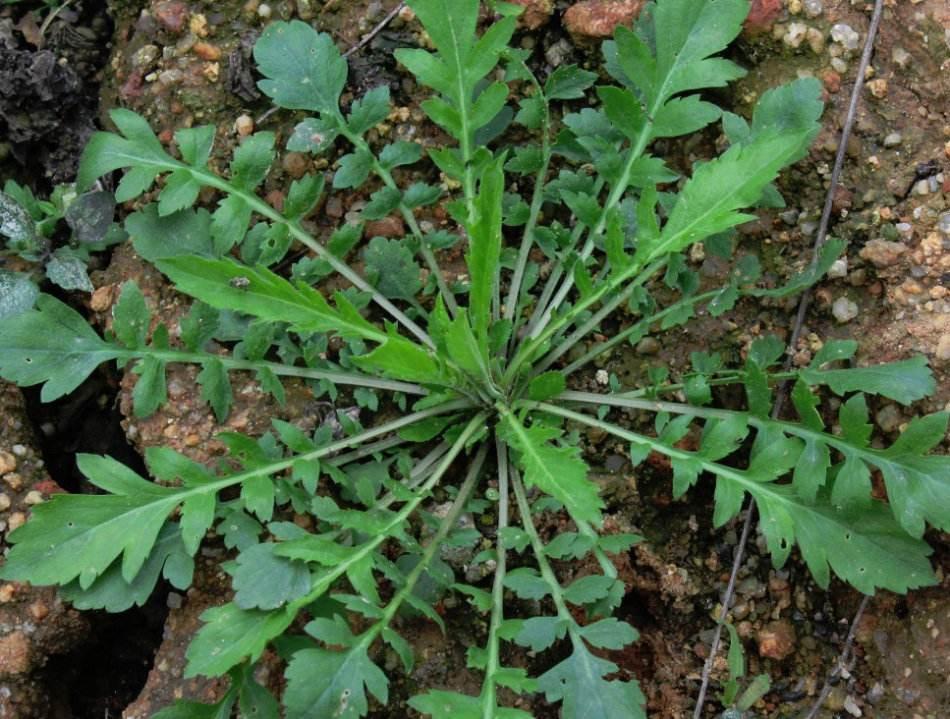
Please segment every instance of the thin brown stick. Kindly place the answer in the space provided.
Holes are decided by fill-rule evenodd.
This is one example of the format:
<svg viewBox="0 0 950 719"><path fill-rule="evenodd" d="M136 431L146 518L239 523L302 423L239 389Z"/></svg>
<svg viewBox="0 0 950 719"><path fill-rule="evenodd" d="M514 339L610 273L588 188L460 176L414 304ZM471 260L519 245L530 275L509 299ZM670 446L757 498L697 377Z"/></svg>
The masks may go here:
<svg viewBox="0 0 950 719"><path fill-rule="evenodd" d="M869 65L883 10L883 0L876 0L864 48L857 72L829 186L816 238L813 247L812 263L817 262L820 250L827 238L834 198L840 179L846 155L846 147L852 131L867 69ZM704 665L701 682L693 719L700 719L708 690L713 665L721 643L722 628L733 598L738 570L741 565L754 513L754 500L750 497L747 502L746 516L741 537L735 553L729 582L722 598L721 607L709 654ZM811 297L809 288L802 295L788 346L788 355L786 359L786 371L791 367L791 358L801 334ZM773 418L778 417L784 405L787 381L779 388L772 414ZM853 632L866 604L866 596L854 620L849 638L853 642ZM810 713L806 719L813 719L814 713ZM825 689L830 690L830 683L826 683ZM822 699L815 707L821 707ZM850 647L850 641L846 646L847 651Z"/></svg>
<svg viewBox="0 0 950 719"><path fill-rule="evenodd" d="M857 628L869 602L870 596L864 595L852 622L844 645L835 666L826 679L825 683L815 703L802 719L814 719L825 702L831 691L836 679L840 677L846 670L850 671L854 663L852 653Z"/></svg>
<svg viewBox="0 0 950 719"><path fill-rule="evenodd" d="M864 79L873 53L874 43L881 21L883 9L883 0L876 0L865 44L851 96L848 110L832 173L830 185L823 210L813 250L813 263L817 262L819 251L826 241L835 195L846 156L846 150L856 116L857 108L864 85ZM790 351L793 352L799 338L811 297L810 292L805 291L799 304L796 322L789 345Z"/></svg>
<svg viewBox="0 0 950 719"><path fill-rule="evenodd" d="M387 16L359 41L359 42L344 53L344 57L348 57L357 52L371 42L396 16L400 12L406 7L406 0L403 0L387 14Z"/></svg>

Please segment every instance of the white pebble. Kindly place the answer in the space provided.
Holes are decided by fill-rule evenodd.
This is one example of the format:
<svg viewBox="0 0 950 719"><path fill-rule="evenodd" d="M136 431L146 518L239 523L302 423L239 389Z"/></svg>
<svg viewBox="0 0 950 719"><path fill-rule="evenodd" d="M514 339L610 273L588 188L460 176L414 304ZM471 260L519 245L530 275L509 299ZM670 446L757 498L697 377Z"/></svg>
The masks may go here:
<svg viewBox="0 0 950 719"><path fill-rule="evenodd" d="M846 297L842 297L835 301L832 307L832 314L839 323L846 323L852 320L858 316L858 308L857 304Z"/></svg>
<svg viewBox="0 0 950 719"><path fill-rule="evenodd" d="M607 386L609 383L609 375L607 371L603 369L597 370L595 378L597 383L603 386Z"/></svg>
<svg viewBox="0 0 950 719"><path fill-rule="evenodd" d="M809 27L805 23L799 22L793 22L788 25L785 35L782 37L784 44L792 48L798 48L806 36Z"/></svg>
<svg viewBox="0 0 950 719"><path fill-rule="evenodd" d="M839 23L832 26L830 35L833 41L840 43L846 50L851 51L857 50L859 45L860 35L850 26L844 23Z"/></svg>
<svg viewBox="0 0 950 719"><path fill-rule="evenodd" d="M266 20L270 18L272 14L271 6L263 2L258 8L257 12L259 17Z"/></svg>
<svg viewBox="0 0 950 719"><path fill-rule="evenodd" d="M42 504L45 500L42 493L37 490L32 490L27 493L24 499L24 503L28 505L35 505Z"/></svg>
<svg viewBox="0 0 950 719"><path fill-rule="evenodd" d="M883 142L884 146L889 148L899 146L902 141L902 137L901 133L897 132L891 132L884 138Z"/></svg>
<svg viewBox="0 0 950 719"><path fill-rule="evenodd" d="M842 257L838 259L832 264L827 273L827 278L841 278L846 276L848 271L848 265L847 258Z"/></svg>
<svg viewBox="0 0 950 719"><path fill-rule="evenodd" d="M823 4L822 0L804 0L803 4L806 15L813 18L821 15L823 11Z"/></svg>

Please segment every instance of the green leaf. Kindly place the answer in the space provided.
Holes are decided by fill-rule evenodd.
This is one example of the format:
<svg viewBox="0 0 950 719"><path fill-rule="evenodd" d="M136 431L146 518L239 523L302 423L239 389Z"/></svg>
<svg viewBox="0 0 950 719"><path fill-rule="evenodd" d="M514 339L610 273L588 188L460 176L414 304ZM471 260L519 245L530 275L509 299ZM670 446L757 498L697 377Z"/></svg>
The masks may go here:
<svg viewBox="0 0 950 719"><path fill-rule="evenodd" d="M817 261L809 265L807 269L792 278L786 285L773 289L755 289L745 290L747 294L758 297L784 297L798 293L813 285L825 275L835 261L842 253L847 245L846 241L836 238L832 238L821 247Z"/></svg>
<svg viewBox="0 0 950 719"><path fill-rule="evenodd" d="M307 594L311 588L310 573L305 562L289 559L275 555L273 543L262 543L246 548L238 555L233 573L233 584L235 591L234 601L237 606L244 610L256 609L269 610L276 609Z"/></svg>
<svg viewBox="0 0 950 719"><path fill-rule="evenodd" d="M163 527L152 551L142 568L130 583L122 577L121 562L115 561L88 589L82 589L77 580L60 588L60 595L78 609L103 609L111 613L123 612L134 606L143 606L152 594L163 571L166 577L176 575L170 570L177 565L185 567L185 582L173 582L178 589L185 590L190 584L193 562L182 541L178 526L170 523Z"/></svg>
<svg viewBox="0 0 950 719"><path fill-rule="evenodd" d="M655 242L641 243L638 247L638 254L644 264L667 253L681 251L696 242L730 229L754 217L738 211L756 204L765 186L773 181L780 170L803 156L818 129L817 122L810 130L791 134L765 134L747 145L734 145L723 155L699 167L680 193L669 219Z"/></svg>
<svg viewBox="0 0 950 719"><path fill-rule="evenodd" d="M353 104L348 120L349 131L356 135L362 135L387 118L390 108L390 93L388 85L381 85L371 90Z"/></svg>
<svg viewBox="0 0 950 719"><path fill-rule="evenodd" d="M27 581L37 585L66 584L78 577L80 588L87 589L117 558L122 557L122 578L129 583L134 579L147 559L170 512L180 501L180 491L151 484L111 458L80 454L79 467L94 485L113 493L106 495L60 495L34 508L32 519L11 535L9 540L15 543L0 574L5 578Z"/></svg>
<svg viewBox="0 0 950 719"><path fill-rule="evenodd" d="M541 652L553 645L556 640L563 639L567 632L568 623L558 617L552 616L545 617L531 617L523 621L520 630L514 639L515 643L528 648L534 652Z"/></svg>
<svg viewBox="0 0 950 719"><path fill-rule="evenodd" d="M176 285L177 289L219 309L241 311L268 321L289 323L295 330L302 333L319 332L336 332L381 341L387 339L384 334L361 318L350 313L345 316L331 307L316 290L302 284L294 286L284 279L264 268L252 268L230 259L215 260L195 257L177 257L160 260L157 265Z"/></svg>
<svg viewBox="0 0 950 719"><path fill-rule="evenodd" d="M133 372L139 375L133 390L133 404L135 416L140 418L150 416L167 401L165 366L164 362L152 356L146 356L133 367Z"/></svg>
<svg viewBox="0 0 950 719"><path fill-rule="evenodd" d="M193 178L192 173L186 169L178 169L167 176L164 187L159 195L158 214L163 217L193 206L197 200L201 190L201 184Z"/></svg>
<svg viewBox="0 0 950 719"><path fill-rule="evenodd" d="M854 455L849 455L839 469L835 478L831 495L831 501L834 506L846 509L867 508L870 504L872 487L870 470L863 460Z"/></svg>
<svg viewBox="0 0 950 719"><path fill-rule="evenodd" d="M702 100L696 95L672 99L665 104L655 116L652 134L655 138L672 137L689 134L697 131L719 119L721 115L721 111L717 106Z"/></svg>
<svg viewBox="0 0 950 719"><path fill-rule="evenodd" d="M643 128L646 121L644 110L638 99L629 91L611 86L602 86L597 88L598 95L603 103L604 111L613 125L622 132L628 139L636 140Z"/></svg>
<svg viewBox="0 0 950 719"><path fill-rule="evenodd" d="M272 639L281 635L290 625L296 617L296 612L280 610L273 611L253 610L243 610L233 603L229 602L224 605L207 609L201 616L204 625L189 645L186 654L188 662L185 671L186 679L198 676L215 677L225 674L228 670L247 659L252 662L258 659Z"/></svg>
<svg viewBox="0 0 950 719"><path fill-rule="evenodd" d="M191 701L179 700L155 714L152 719L230 719L235 699L233 693L228 692L224 698L218 703L211 705Z"/></svg>
<svg viewBox="0 0 950 719"><path fill-rule="evenodd" d="M724 483L733 484L741 499L743 489L750 492L756 501L760 514L760 523L775 564L780 566L787 557L793 542L797 541L802 555L817 583L824 588L828 585L831 570L860 591L871 594L879 587L901 593L913 588L932 585L935 581L928 557L932 550L924 542L909 537L894 521L885 505L876 501L864 509L833 509L821 496L811 505L797 497L792 487L751 479L738 481L739 473L731 472L729 477L720 476L716 487Z"/></svg>
<svg viewBox="0 0 950 719"><path fill-rule="evenodd" d="M575 518L599 525L603 505L596 486L587 476L588 467L581 458L579 448L575 446L557 446L551 443L553 439L561 437L561 431L538 423L526 428L514 415L506 414L498 430L505 442L519 453L519 463L525 471L525 481L532 486L536 486L562 503Z"/></svg>
<svg viewBox="0 0 950 719"><path fill-rule="evenodd" d="M564 599L574 604L582 605L592 603L606 596L610 588L616 580L610 577L602 575L589 575L576 580L563 590Z"/></svg>
<svg viewBox="0 0 950 719"><path fill-rule="evenodd" d="M538 677L538 685L548 702L561 701L563 719L646 719L645 706L646 701L635 681L627 682L617 680L607 681L605 677L617 671L618 667L613 663L595 656L581 643L575 643L573 652L569 657Z"/></svg>
<svg viewBox="0 0 950 719"><path fill-rule="evenodd" d="M305 218L313 211L324 191L325 181L323 175L307 175L302 178L291 183L290 189L284 203L283 214L290 220Z"/></svg>
<svg viewBox="0 0 950 719"><path fill-rule="evenodd" d="M531 380L528 389L528 395L530 399L537 401L543 401L555 397L565 391L566 387L566 380L562 372L550 371L539 375Z"/></svg>
<svg viewBox="0 0 950 719"><path fill-rule="evenodd" d="M543 167L544 158L540 147L532 145L515 148L514 153L514 157L507 162L505 166L505 170L526 175L535 173Z"/></svg>
<svg viewBox="0 0 950 719"><path fill-rule="evenodd" d="M442 369L433 356L428 351L398 335L390 334L384 343L369 353L352 359L356 366L370 372L380 372L390 377L427 384L444 384L453 385L452 376Z"/></svg>
<svg viewBox="0 0 950 719"><path fill-rule="evenodd" d="M402 199L403 204L410 210L434 204L441 198L442 194L441 188L423 183L413 183L406 191Z"/></svg>
<svg viewBox="0 0 950 719"><path fill-rule="evenodd" d="M181 341L189 351L196 352L203 350L204 346L214 337L219 325L219 312L202 302L194 302L187 315L183 317L179 323Z"/></svg>
<svg viewBox="0 0 950 719"><path fill-rule="evenodd" d="M137 253L145 260L153 263L160 259L182 255L193 255L212 257L218 254L212 241L212 217L206 210L184 210L165 217L159 217L157 205L152 204L126 218L125 226L132 237L133 245Z"/></svg>
<svg viewBox="0 0 950 719"><path fill-rule="evenodd" d="M99 177L122 168L133 168L134 182L120 184L116 200L123 201L132 199L146 189L157 174L183 167L182 163L175 160L165 150L143 117L127 109L115 109L110 112L110 117L122 134L121 136L112 133L96 132L86 145L80 163L76 186L79 192L88 191Z"/></svg>
<svg viewBox="0 0 950 719"><path fill-rule="evenodd" d="M422 156L422 147L416 143L403 141L400 141L395 143L387 145L382 149L379 155L379 161L382 167L389 170L402 166L410 165L419 161Z"/></svg>
<svg viewBox="0 0 950 719"><path fill-rule="evenodd" d="M367 180L372 169L373 156L367 151L360 149L341 158L339 162L339 167L333 177L333 188L338 189L358 188Z"/></svg>
<svg viewBox="0 0 950 719"><path fill-rule="evenodd" d="M253 676L251 667L245 667L244 674L241 682L239 694L239 706L242 719L280 719L280 706L276 700L266 688L257 683Z"/></svg>
<svg viewBox="0 0 950 719"><path fill-rule="evenodd" d="M607 618L579 628L580 635L593 646L604 649L619 650L638 639L638 632L628 623L612 618Z"/></svg>
<svg viewBox="0 0 950 719"><path fill-rule="evenodd" d="M231 180L233 184L242 189L252 191L263 181L275 159L274 145L276 136L271 132L258 132L244 139L234 152L231 168Z"/></svg>
<svg viewBox="0 0 950 719"><path fill-rule="evenodd" d="M192 128L181 128L175 132L175 139L183 160L191 166L201 169L205 169L213 147L216 129L214 125L206 125Z"/></svg>
<svg viewBox="0 0 950 719"><path fill-rule="evenodd" d="M19 252L29 252L38 249L39 243L35 222L29 211L22 206L16 199L5 193L0 192L0 235L6 238L5 244L9 249Z"/></svg>
<svg viewBox="0 0 950 719"><path fill-rule="evenodd" d="M202 371L197 375L197 380L201 388L201 398L210 404L214 411L219 423L223 423L228 417L233 400L231 387L227 371L219 359L210 359L202 363Z"/></svg>
<svg viewBox="0 0 950 719"><path fill-rule="evenodd" d="M558 100L579 99L584 97L584 93L597 79L596 73L584 70L575 65L561 65L556 68L547 79L544 86L544 94L550 100Z"/></svg>
<svg viewBox="0 0 950 719"><path fill-rule="evenodd" d="M0 320L18 315L32 309L39 295L39 289L28 275L0 269Z"/></svg>
<svg viewBox="0 0 950 719"><path fill-rule="evenodd" d="M906 405L931 395L936 390L936 384L926 359L922 354L904 361L867 367L840 369L818 369L806 368L800 371L802 378L811 385L825 385L838 395L857 391L880 395Z"/></svg>
<svg viewBox="0 0 950 719"><path fill-rule="evenodd" d="M94 289L87 273L86 265L79 257L57 250L46 264L45 271L47 278L62 289L68 290L77 290L91 293Z"/></svg>
<svg viewBox="0 0 950 719"><path fill-rule="evenodd" d="M540 599L550 594L551 589L547 582L538 575L537 571L529 568L518 568L506 573L504 580L504 586L513 591L520 599L535 600Z"/></svg>
<svg viewBox="0 0 950 719"><path fill-rule="evenodd" d="M378 291L388 298L394 299L413 300L422 287L419 267L416 263L412 252L403 241L378 237L374 237L366 248L364 255L367 271Z"/></svg>
<svg viewBox="0 0 950 719"><path fill-rule="evenodd" d="M334 115L339 112L339 100L346 83L348 70L346 62L328 34L318 33L305 23L297 20L290 22L274 22L269 24L254 47L254 56L259 70L266 78L258 83L261 90L283 108L306 110Z"/></svg>
<svg viewBox="0 0 950 719"><path fill-rule="evenodd" d="M308 649L296 652L289 664L285 674L287 685L283 698L287 719L311 719L315 717L337 717L341 719L352 719L364 716L368 710L367 690L384 705L388 702L388 680L383 672L369 659L364 646L361 644L345 652L336 652L323 649Z"/></svg>
<svg viewBox="0 0 950 719"><path fill-rule="evenodd" d="M29 386L44 383L41 395L42 402L51 402L73 391L102 363L120 356L122 350L103 341L81 315L51 296L39 295L36 302L36 309L0 319L0 376L21 386Z"/></svg>
<svg viewBox="0 0 950 719"><path fill-rule="evenodd" d="M502 198L504 191L504 157L500 157L487 167L482 177L480 190L475 202L476 218L467 229L470 239L469 253L465 256L471 279L469 315L472 319L474 331L481 344L487 347L488 326L491 315L492 298L497 290L498 273L502 242Z"/></svg>
<svg viewBox="0 0 950 719"><path fill-rule="evenodd" d="M487 346L479 344L470 323L467 312L463 307L456 317L449 324L445 333L445 344L449 356L456 365L473 377L483 379L491 386L492 380L488 364L488 355Z"/></svg>
<svg viewBox="0 0 950 719"><path fill-rule="evenodd" d="M401 193L397 188L383 187L372 195L369 202L363 209L361 213L361 219L368 220L377 220L386 217L399 207L402 197Z"/></svg>
<svg viewBox="0 0 950 719"><path fill-rule="evenodd" d="M117 338L122 344L131 349L140 349L146 346L147 336L151 319L151 315L143 295L135 282L130 281L123 284L121 292L118 300L113 308L113 330Z"/></svg>
<svg viewBox="0 0 950 719"><path fill-rule="evenodd" d="M336 118L308 118L297 124L287 144L287 150L294 152L309 152L315 154L321 154L329 149L339 135L339 127Z"/></svg>

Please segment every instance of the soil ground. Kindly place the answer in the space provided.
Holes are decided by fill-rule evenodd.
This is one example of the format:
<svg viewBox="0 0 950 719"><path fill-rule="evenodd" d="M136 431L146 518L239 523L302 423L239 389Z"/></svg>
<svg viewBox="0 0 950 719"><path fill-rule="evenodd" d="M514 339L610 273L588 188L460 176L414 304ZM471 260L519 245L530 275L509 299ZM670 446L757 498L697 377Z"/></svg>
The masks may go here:
<svg viewBox="0 0 950 719"><path fill-rule="evenodd" d="M81 145L110 107L127 106L145 115L166 140L176 128L211 122L218 127L217 159L228 158L246 119L285 138L296 120L287 113L271 113L255 87L249 52L266 17L299 17L332 34L341 48L351 47L396 4L393 0L281 0L266 6L256 0L76 0L51 24L44 40L24 17L30 3L0 7L0 174L25 181L42 191L72 175ZM923 352L939 377L936 396L909 409L883 401L872 408L880 438L893 438L912 416L950 406L950 225L942 232L939 219L950 207L950 10L945 0L888 1L833 214L832 233L849 241L846 262L817 287L795 361L806 365L819 342L848 336L861 340L860 363L886 362ZM227 591L216 568L221 551L211 546L186 597L161 588L152 603L133 614L81 615L48 591L0 584L0 717L117 717L144 718L176 697L214 698L221 683L182 680L183 654L203 608L220 601ZM644 686L651 717L677 719L691 716L718 603L727 578L739 527L712 528L712 492L701 486L680 502L671 499L669 467L657 462L632 470L621 447L588 432L584 447L611 504L610 522L647 537L619 566L629 589L620 614L641 631L641 641L610 658ZM754 3L754 20L732 52L750 74L717 101L743 115L767 87L807 74L821 78L827 93L824 128L810 156L781 180L788 208L766 212L742 229L741 250L758 252L768 273L778 282L807 264L869 16L865 3L838 0L762 0ZM84 491L72 457L77 451L108 452L133 465L145 447L163 442L204 461L221 451L211 438L223 428L194 396L194 371L174 369L171 405L145 422L130 417L130 378L104 370L65 401L42 407L34 394L3 386L0 437L4 496L11 500L0 516L4 532L24 520L30 505L56 491ZM754 535L740 577L732 614L747 654L750 675L769 673L773 688L749 715L777 719L803 716L836 661L860 596L838 582L822 592L795 556L781 571L772 567L761 538ZM903 597L882 594L873 599L856 635L857 662L834 688L818 718L941 719L950 716L950 536L930 533L943 585ZM701 349L739 358L753 339L767 333L789 336L795 302L743 302L723 318L706 317L598 361L630 386L643 381L647 367L665 363L674 377L689 368L689 352ZM394 672L395 704L372 715L378 719L413 715L402 702L423 685L477 691L477 677L465 670L464 647L485 629L462 603L445 607L449 641L427 623L410 627L419 664L409 678ZM395 136L439 142L440 136L422 120L418 91L393 61L392 49L418 42L418 26L400 17L351 59L351 96L384 82L392 86L398 107L389 131ZM135 278L167 323L188 307L125 246L93 273L96 295L67 297L102 325L121 282ZM570 2L531 0L539 24L516 38L544 72L567 61L602 70L595 42L569 34L561 19ZM245 377L227 428L252 433L265 430L262 393ZM717 132L656 149L681 169L716 152ZM277 203L289 177L315 167L312 159L286 152L265 190ZM320 233L366 201L363 194L334 195L313 222ZM282 416L293 421L318 421L320 409L302 387L291 391ZM716 257L697 252L691 257L707 283L715 283L729 268ZM280 666L270 656L263 667L276 688ZM716 662L715 681L726 678L724 655ZM525 655L510 658L538 670L537 660ZM68 62L41 63L44 51ZM721 713L713 697L703 716ZM562 564L565 577L584 568ZM595 386L592 373L578 383Z"/></svg>

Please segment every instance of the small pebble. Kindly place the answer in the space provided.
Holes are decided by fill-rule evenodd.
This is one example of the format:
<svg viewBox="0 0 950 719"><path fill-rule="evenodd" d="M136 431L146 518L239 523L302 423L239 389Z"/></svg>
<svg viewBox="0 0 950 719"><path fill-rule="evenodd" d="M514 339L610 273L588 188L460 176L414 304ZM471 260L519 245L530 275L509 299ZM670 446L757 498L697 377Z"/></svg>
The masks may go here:
<svg viewBox="0 0 950 719"><path fill-rule="evenodd" d="M857 317L859 312L857 304L846 297L841 297L835 301L832 307L832 314L839 323L846 323Z"/></svg>
<svg viewBox="0 0 950 719"><path fill-rule="evenodd" d="M650 337L645 337L637 344L636 349L637 353L643 355L653 355L659 352L661 345L657 339Z"/></svg>
<svg viewBox="0 0 950 719"><path fill-rule="evenodd" d="M45 500L42 493L37 490L32 490L28 492L24 499L24 503L28 505L37 505L43 503Z"/></svg>
<svg viewBox="0 0 950 719"><path fill-rule="evenodd" d="M260 18L266 20L270 18L272 14L272 10L269 4L263 3L258 6L257 13Z"/></svg>
<svg viewBox="0 0 950 719"><path fill-rule="evenodd" d="M151 67L158 59L160 55L159 47L149 44L142 47L132 55L132 67L143 70Z"/></svg>
<svg viewBox="0 0 950 719"><path fill-rule="evenodd" d="M248 114L243 114L236 119L234 125L235 131L239 136L244 137L250 135L254 130L254 120Z"/></svg>
<svg viewBox="0 0 950 719"><path fill-rule="evenodd" d="M885 691L883 684L880 682L876 682L867 692L865 696L865 700L872 705L877 704L883 698Z"/></svg>
<svg viewBox="0 0 950 719"><path fill-rule="evenodd" d="M891 266L898 262L899 258L907 251L907 247L899 242L895 242L879 239L875 239L868 242L860 252L861 258L871 262L878 268L882 268Z"/></svg>
<svg viewBox="0 0 950 719"><path fill-rule="evenodd" d="M950 360L950 334L943 334L937 344L936 355L937 359L945 362Z"/></svg>
<svg viewBox="0 0 950 719"><path fill-rule="evenodd" d="M823 12L823 4L822 0L804 0L803 5L806 15L812 18L820 16Z"/></svg>
<svg viewBox="0 0 950 719"><path fill-rule="evenodd" d="M886 432L893 432L899 429L904 420L900 411L894 404L887 404L875 413L875 421L880 428Z"/></svg>
<svg viewBox="0 0 950 719"><path fill-rule="evenodd" d="M17 465L16 457L9 452L4 451L0 451L0 475L14 471L16 469Z"/></svg>
<svg viewBox="0 0 950 719"><path fill-rule="evenodd" d="M26 446L22 444L16 444L11 447L11 449L14 455L21 458L26 456L27 452Z"/></svg>
<svg viewBox="0 0 950 719"><path fill-rule="evenodd" d="M5 511L11 506L11 500L9 496L5 493L0 493L0 512Z"/></svg>
<svg viewBox="0 0 950 719"><path fill-rule="evenodd" d="M842 45L846 50L851 51L857 50L859 45L860 35L850 26L844 23L839 23L832 26L830 33L832 40Z"/></svg>
<svg viewBox="0 0 950 719"><path fill-rule="evenodd" d="M882 78L875 78L867 83L868 89L872 96L878 99L883 99L887 97L888 91L888 83L886 79Z"/></svg>
<svg viewBox="0 0 950 719"><path fill-rule="evenodd" d="M883 143L885 147L890 148L899 146L902 142L902 137L901 133L897 132L891 132L884 138Z"/></svg>
<svg viewBox="0 0 950 719"><path fill-rule="evenodd" d="M179 594L174 592L170 592L167 596L166 602L166 606L170 609L178 609L183 605L182 596Z"/></svg>
<svg viewBox="0 0 950 719"><path fill-rule="evenodd" d="M13 512L8 519L8 529L11 531L15 530L27 522L27 518L24 512Z"/></svg>
<svg viewBox="0 0 950 719"><path fill-rule="evenodd" d="M598 369L595 376L596 381L599 385L606 386L609 384L609 373L603 369Z"/></svg>
<svg viewBox="0 0 950 719"><path fill-rule="evenodd" d="M805 38L809 27L805 23L799 22L791 22L787 27L787 29L782 39L784 44L792 48L798 48Z"/></svg>
<svg viewBox="0 0 950 719"><path fill-rule="evenodd" d="M906 68L912 58L908 52L903 47L895 47L892 51L892 60L903 69Z"/></svg>
<svg viewBox="0 0 950 719"><path fill-rule="evenodd" d="M822 54L825 48L825 38L823 33L818 28L810 27L807 31L806 36L808 44L813 53L817 55Z"/></svg>
<svg viewBox="0 0 950 719"><path fill-rule="evenodd" d="M787 619L771 622L761 629L757 636L759 655L779 661L783 660L794 651L796 643L796 634L794 628Z"/></svg>
<svg viewBox="0 0 950 719"><path fill-rule="evenodd" d="M950 238L950 211L940 214L937 224L938 230L946 237Z"/></svg>
<svg viewBox="0 0 950 719"><path fill-rule="evenodd" d="M842 257L838 259L832 264L827 273L827 277L832 278L841 278L846 276L848 272L848 265L847 258Z"/></svg>
<svg viewBox="0 0 950 719"><path fill-rule="evenodd" d="M862 717L863 713L861 709L858 706L853 697L849 695L845 700L843 705L843 709L850 714L855 717Z"/></svg>

